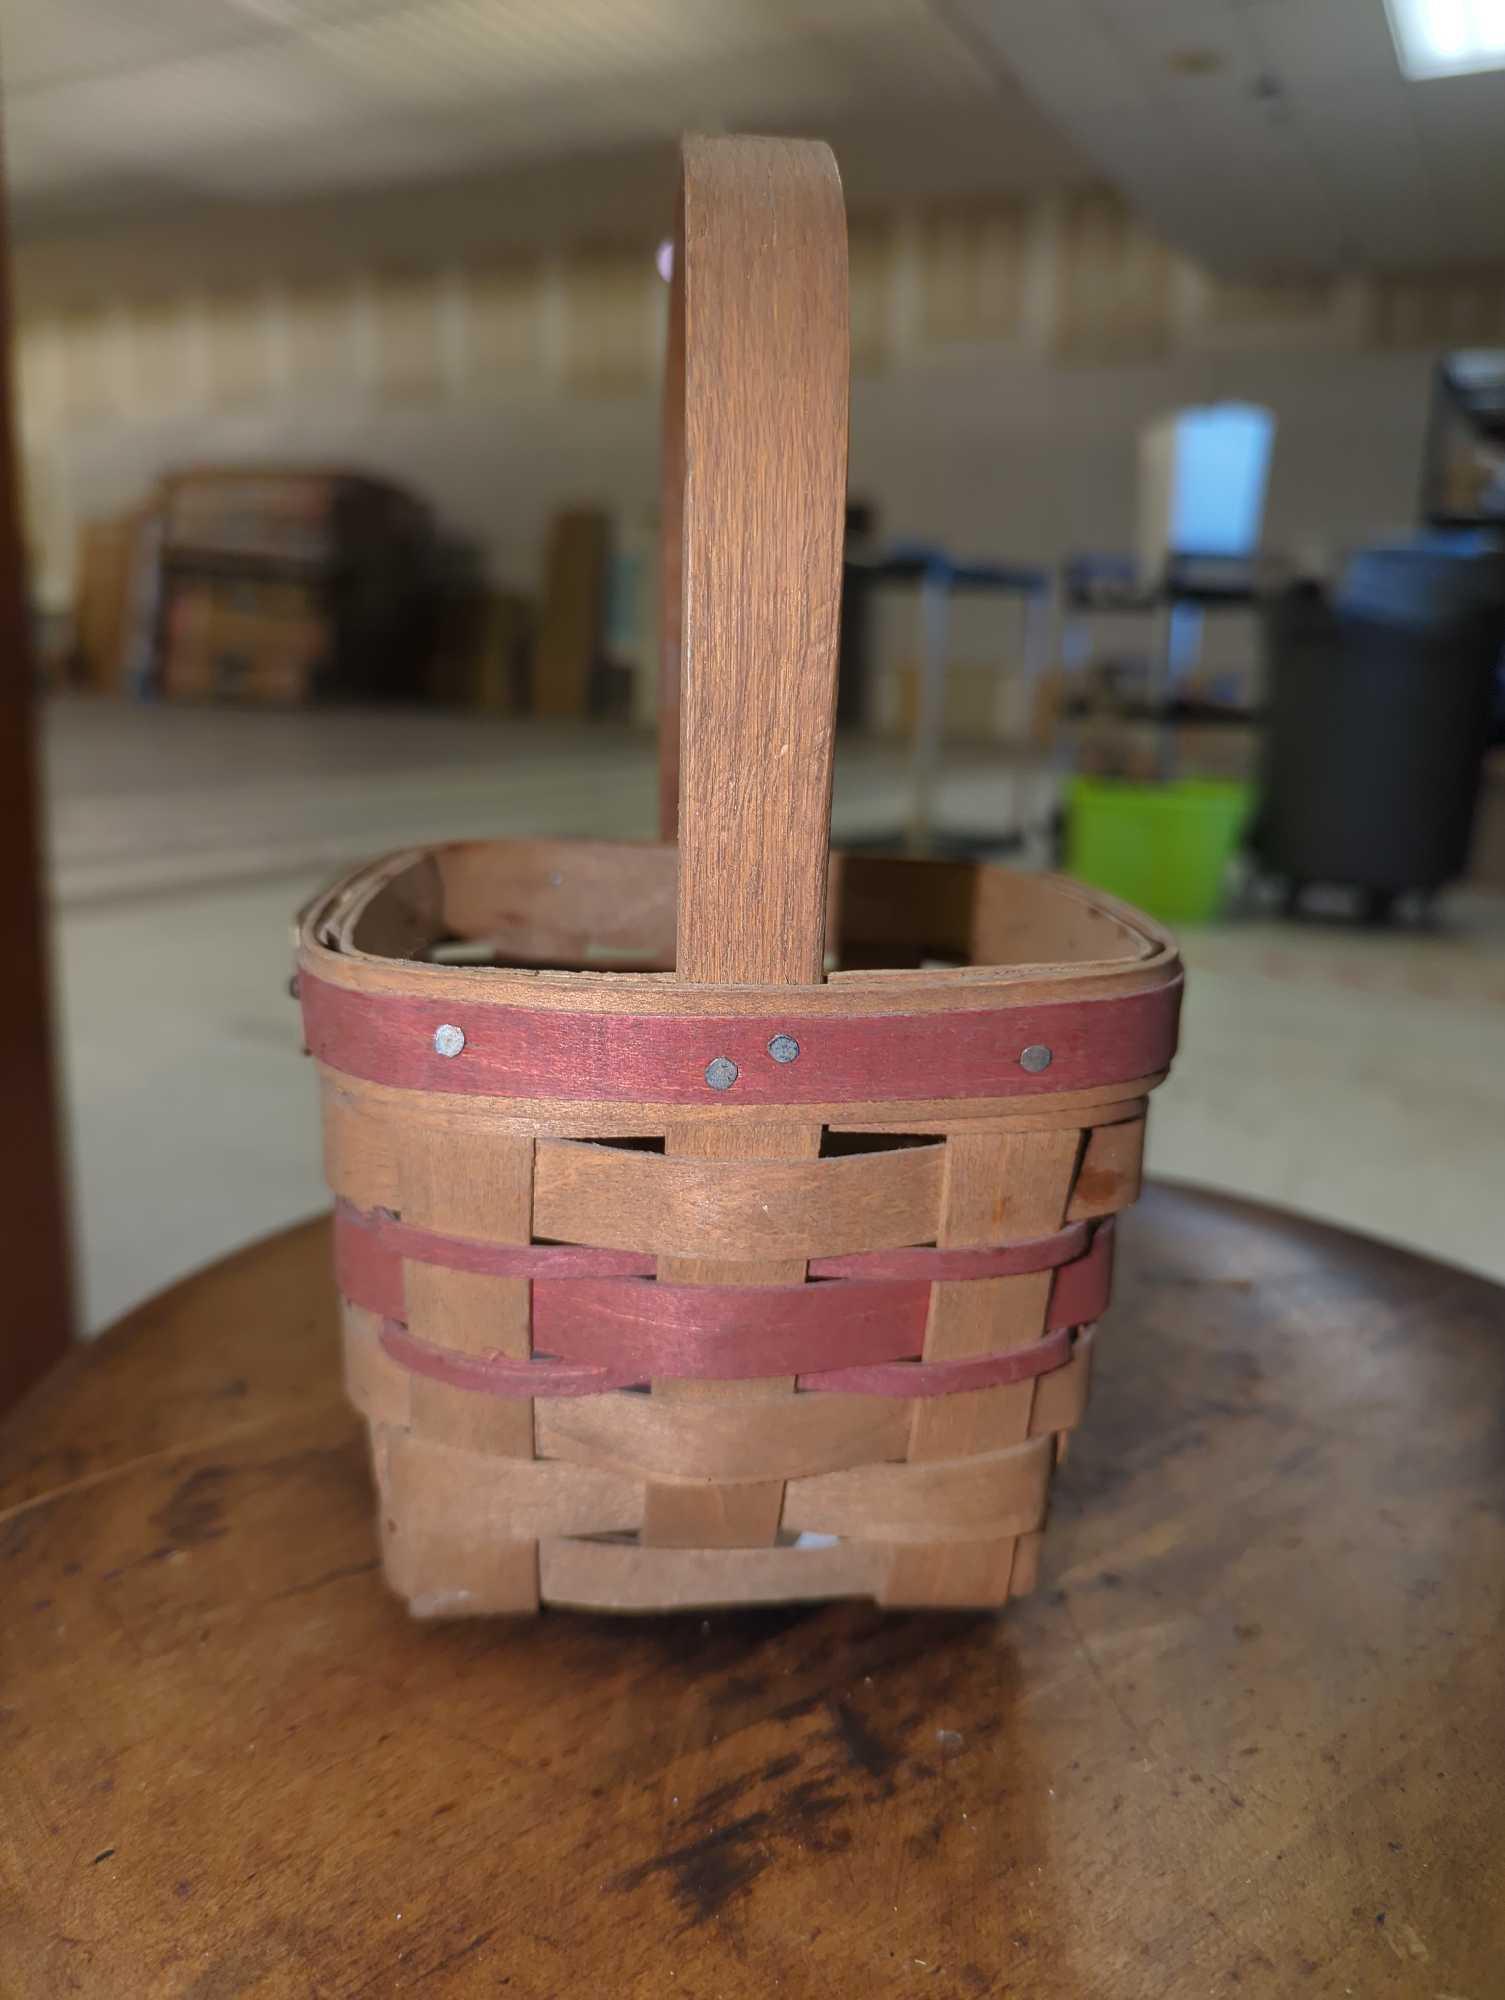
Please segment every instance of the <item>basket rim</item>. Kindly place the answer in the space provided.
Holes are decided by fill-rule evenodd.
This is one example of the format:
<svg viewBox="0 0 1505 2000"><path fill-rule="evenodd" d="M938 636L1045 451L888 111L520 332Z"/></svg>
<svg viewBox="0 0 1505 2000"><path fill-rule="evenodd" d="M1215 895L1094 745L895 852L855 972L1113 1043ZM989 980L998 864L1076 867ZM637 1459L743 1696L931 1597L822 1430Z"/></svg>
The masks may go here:
<svg viewBox="0 0 1505 2000"><path fill-rule="evenodd" d="M1102 958L956 966L835 969L820 985L686 984L665 970L586 970L507 965L463 966L376 952L353 943L356 928L411 873L448 856L549 848L584 853L606 849L647 856L669 853L660 843L521 836L490 840L429 843L401 849L352 869L310 900L295 918L294 941L299 968L330 984L372 992L567 1011L664 1015L740 1015L792 1009L804 1014L903 1014L997 1008L1060 999L1108 999L1180 980L1181 960L1172 933L1146 914L1099 890L1054 873L1016 870L994 863L920 862L911 857L859 857L867 866L893 860L905 868L962 871L1000 891L1023 884L1026 896L1046 890L1067 909L1085 910L1128 933L1139 950Z"/></svg>

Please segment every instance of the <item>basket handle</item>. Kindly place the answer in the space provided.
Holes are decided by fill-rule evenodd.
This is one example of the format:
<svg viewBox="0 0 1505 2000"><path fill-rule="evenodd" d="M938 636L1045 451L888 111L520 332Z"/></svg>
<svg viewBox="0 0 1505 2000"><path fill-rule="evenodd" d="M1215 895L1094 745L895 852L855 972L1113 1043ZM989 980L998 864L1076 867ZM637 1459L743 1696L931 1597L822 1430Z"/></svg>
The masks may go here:
<svg viewBox="0 0 1505 2000"><path fill-rule="evenodd" d="M676 977L688 983L804 984L822 980L846 471L849 356L845 211L833 154L818 142L722 137L685 141L675 252L664 417L661 711L661 811L666 839L679 831Z"/></svg>

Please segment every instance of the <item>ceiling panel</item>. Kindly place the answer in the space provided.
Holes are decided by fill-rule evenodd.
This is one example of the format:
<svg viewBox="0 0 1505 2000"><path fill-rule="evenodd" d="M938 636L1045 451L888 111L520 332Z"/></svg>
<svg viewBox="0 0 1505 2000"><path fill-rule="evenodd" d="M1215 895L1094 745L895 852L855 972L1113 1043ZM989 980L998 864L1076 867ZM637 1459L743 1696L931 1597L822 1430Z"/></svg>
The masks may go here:
<svg viewBox="0 0 1505 2000"><path fill-rule="evenodd" d="M215 46L244 32L245 17L239 25L223 6L190 0L125 0L105 10L94 0L44 0L44 4L18 5L12 0L0 17L6 95L14 99L55 81L158 60L171 60L197 48Z"/></svg>
<svg viewBox="0 0 1505 2000"><path fill-rule="evenodd" d="M82 77L111 78L137 68L217 51L230 61L239 50L294 37L313 22L366 13L382 6L384 0L8 0L0 10L0 29L5 95L11 99Z"/></svg>
<svg viewBox="0 0 1505 2000"><path fill-rule="evenodd" d="M213 58L200 57L141 70L125 92L107 78L91 78L59 86L30 101L23 109L45 118L58 139L76 133L97 158L104 152L131 160L171 157L163 146L164 127L173 133L172 155L213 147L230 135L269 144L344 115L353 98L339 78L303 61L289 47L272 45L241 52L234 64L221 69Z"/></svg>
<svg viewBox="0 0 1505 2000"><path fill-rule="evenodd" d="M61 218L227 196L248 200L446 175L664 142L686 128L832 131L883 122L910 148L916 188L958 173L968 188L1019 189L1087 178L1090 170L990 55L928 0L539 0L0 0L8 181L22 231ZM886 181L904 163L858 148Z"/></svg>
<svg viewBox="0 0 1505 2000"><path fill-rule="evenodd" d="M1087 0L1087 11L1101 32L1110 36L1125 60L1157 78L1175 79L1177 72L1167 66L1175 59L1209 57L1232 63L1239 55L1240 29L1230 4L1209 4L1209 0Z"/></svg>
<svg viewBox="0 0 1505 2000"><path fill-rule="evenodd" d="M952 0L948 10L978 43L991 49L995 62L1011 65L1016 51L1028 48L1029 88L1043 105L1056 98L1068 99L1079 122L1102 107L1132 105L1143 113L1149 103L1136 65L1125 65L1114 39L1101 33L1098 19L1088 11L1088 0L1053 0L1045 7L1037 0Z"/></svg>
<svg viewBox="0 0 1505 2000"><path fill-rule="evenodd" d="M1401 79L1379 0L518 0L0 0L8 184L23 235L63 222L229 198L246 203L641 151L690 128L821 132L837 141L853 199L1040 188L1107 178L1178 248L1222 272L1482 262L1505 257L1505 203L1499 202L1505 77L1497 73L1411 84Z"/></svg>
<svg viewBox="0 0 1505 2000"><path fill-rule="evenodd" d="M1315 86L1303 95L1304 127L1335 205L1343 243L1342 262L1409 266L1427 261L1444 231L1446 217L1436 198L1435 176L1423 152L1412 107L1399 79L1375 78L1359 89L1336 81Z"/></svg>
<svg viewBox="0 0 1505 2000"><path fill-rule="evenodd" d="M1505 71L1415 84L1400 77L1382 0L1053 0L1049 8L1022 0L961 0L974 31L986 37L1066 134L1176 245L1215 270L1233 274L1280 266L1318 269L1444 265L1505 259L1505 203L1498 198L1505 147Z"/></svg>
<svg viewBox="0 0 1505 2000"><path fill-rule="evenodd" d="M1275 72L1307 85L1351 85L1360 79L1376 77L1403 88L1383 4L1342 0L1249 0L1237 9L1240 28Z"/></svg>

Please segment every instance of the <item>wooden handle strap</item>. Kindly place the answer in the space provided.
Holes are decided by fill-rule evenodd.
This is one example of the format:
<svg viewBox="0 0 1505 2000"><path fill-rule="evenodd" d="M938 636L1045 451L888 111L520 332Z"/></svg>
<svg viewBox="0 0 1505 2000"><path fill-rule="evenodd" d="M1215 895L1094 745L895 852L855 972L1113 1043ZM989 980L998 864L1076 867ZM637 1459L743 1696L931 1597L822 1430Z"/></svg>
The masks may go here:
<svg viewBox="0 0 1505 2000"><path fill-rule="evenodd" d="M822 974L846 474L849 357L845 212L834 156L820 143L761 139L686 140L674 262L664 421L665 646L661 758L678 758L678 977L690 982L815 983Z"/></svg>
<svg viewBox="0 0 1505 2000"><path fill-rule="evenodd" d="M683 289L683 489L680 682L677 973L681 982L816 984L822 978L846 464L849 361L845 214L836 163L828 148L812 141L691 139L684 146L682 233L675 270Z"/></svg>
<svg viewBox="0 0 1505 2000"><path fill-rule="evenodd" d="M665 719L666 761L677 739L679 807L675 969L680 991L711 985L817 985L823 978L832 755L846 471L848 352L845 212L834 158L823 144L764 139L696 139L685 142L665 421L668 683L673 680L676 609L679 676ZM735 1546L772 1543L780 1528L783 1482L771 1478L755 1491L648 1489L642 1534L649 1545ZM818 1163L821 1118L796 1122L782 1104L777 1119L666 1125L666 1160ZM740 1283L786 1284L804 1280L806 1252L745 1238L732 1251ZM749 1076L780 1066L767 1047L745 1063L718 1051L697 1070L732 1102L749 1100ZM679 1257L667 1248L658 1275L676 1283L718 1284L731 1274L697 1247ZM727 1383L718 1393L734 1399L792 1398L793 1376L775 1382ZM691 1397L704 1385L665 1378L649 1400ZM674 495L683 510L674 533Z"/></svg>

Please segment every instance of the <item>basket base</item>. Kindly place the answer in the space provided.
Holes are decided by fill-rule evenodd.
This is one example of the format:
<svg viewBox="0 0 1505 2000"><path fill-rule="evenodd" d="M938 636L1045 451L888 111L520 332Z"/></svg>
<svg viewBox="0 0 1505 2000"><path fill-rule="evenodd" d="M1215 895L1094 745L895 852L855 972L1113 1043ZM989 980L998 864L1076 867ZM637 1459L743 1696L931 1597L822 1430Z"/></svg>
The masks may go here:
<svg viewBox="0 0 1505 2000"><path fill-rule="evenodd" d="M616 1614L645 1614L859 1598L888 1609L996 1610L1036 1586L1041 1531L945 1546L893 1544L810 1534L787 1538L774 1547L686 1548L648 1546L631 1536L548 1536L535 1541L500 1540L482 1521L419 1521L384 1486L387 1433L378 1424L370 1434L382 1500L379 1517L386 1582L416 1619L535 1615L543 1606Z"/></svg>

